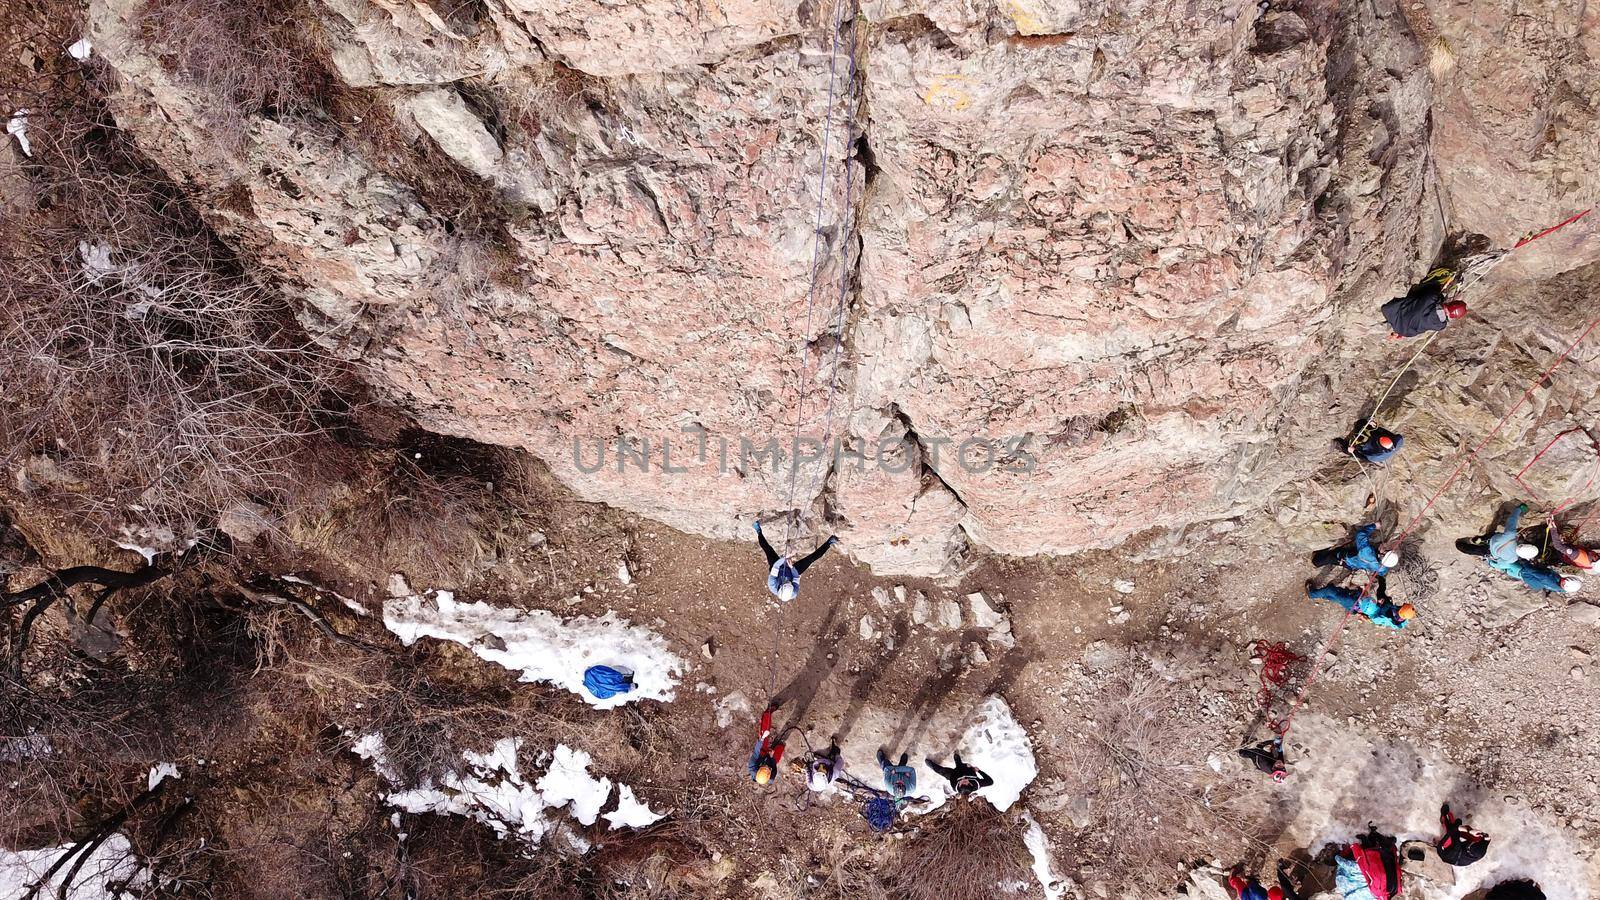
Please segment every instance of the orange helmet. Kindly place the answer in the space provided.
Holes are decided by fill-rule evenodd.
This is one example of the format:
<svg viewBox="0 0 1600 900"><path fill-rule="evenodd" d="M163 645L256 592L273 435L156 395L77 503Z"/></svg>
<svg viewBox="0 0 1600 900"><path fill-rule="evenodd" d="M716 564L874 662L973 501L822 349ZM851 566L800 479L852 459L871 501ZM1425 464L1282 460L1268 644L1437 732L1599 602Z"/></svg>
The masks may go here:
<svg viewBox="0 0 1600 900"><path fill-rule="evenodd" d="M1574 548L1568 558L1571 564L1586 571L1591 570L1595 567L1596 562L1594 553L1588 549L1579 547L1580 548Z"/></svg>
<svg viewBox="0 0 1600 900"><path fill-rule="evenodd" d="M1394 447L1394 442L1392 438L1386 435L1383 435L1378 438L1378 444L1385 449L1390 449Z"/></svg>
<svg viewBox="0 0 1600 900"><path fill-rule="evenodd" d="M1409 620L1416 617L1417 612L1413 604L1408 602L1403 604L1398 608L1397 615L1402 620Z"/></svg>

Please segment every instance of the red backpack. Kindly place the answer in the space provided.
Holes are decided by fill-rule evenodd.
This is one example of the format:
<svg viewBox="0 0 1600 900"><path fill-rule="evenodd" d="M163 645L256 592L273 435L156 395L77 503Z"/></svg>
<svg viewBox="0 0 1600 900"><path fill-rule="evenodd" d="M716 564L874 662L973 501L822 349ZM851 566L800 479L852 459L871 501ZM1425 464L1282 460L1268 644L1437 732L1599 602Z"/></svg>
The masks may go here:
<svg viewBox="0 0 1600 900"><path fill-rule="evenodd" d="M1377 900L1391 900L1399 894L1401 886L1396 841L1392 836L1380 834L1375 827L1359 838L1359 842L1350 845L1349 851L1367 882L1369 890Z"/></svg>

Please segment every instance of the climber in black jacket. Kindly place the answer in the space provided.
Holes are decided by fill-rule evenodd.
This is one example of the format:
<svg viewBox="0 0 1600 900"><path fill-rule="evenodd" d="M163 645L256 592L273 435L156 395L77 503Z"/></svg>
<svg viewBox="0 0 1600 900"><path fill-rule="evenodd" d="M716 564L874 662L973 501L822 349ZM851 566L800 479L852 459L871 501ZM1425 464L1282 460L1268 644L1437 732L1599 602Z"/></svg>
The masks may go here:
<svg viewBox="0 0 1600 900"><path fill-rule="evenodd" d="M925 758L927 765L934 771L949 781L959 795L967 796L994 783L992 777L961 759L959 752L953 755L954 767L943 766L929 758Z"/></svg>
<svg viewBox="0 0 1600 900"><path fill-rule="evenodd" d="M1424 280L1410 289L1405 296L1393 299L1382 306L1381 311L1391 330L1391 340L1414 337L1427 332L1441 331L1453 320L1463 317L1467 311L1466 305L1458 300L1446 300L1445 290L1454 277L1454 273L1446 269L1437 269Z"/></svg>

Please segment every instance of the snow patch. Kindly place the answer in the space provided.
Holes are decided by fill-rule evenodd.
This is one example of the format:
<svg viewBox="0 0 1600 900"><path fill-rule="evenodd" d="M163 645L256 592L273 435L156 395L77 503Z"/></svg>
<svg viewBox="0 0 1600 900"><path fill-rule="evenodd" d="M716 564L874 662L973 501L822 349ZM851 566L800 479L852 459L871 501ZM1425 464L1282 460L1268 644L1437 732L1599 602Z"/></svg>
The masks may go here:
<svg viewBox="0 0 1600 900"><path fill-rule="evenodd" d="M148 773L147 784L147 790L153 790L166 779L181 779L181 773L175 764L170 762L162 762L152 767Z"/></svg>
<svg viewBox="0 0 1600 900"><path fill-rule="evenodd" d="M714 710L718 729L727 729L736 718L742 718L749 715L753 712L753 708L748 698L741 691L735 691L726 695L714 704Z"/></svg>
<svg viewBox="0 0 1600 900"><path fill-rule="evenodd" d="M85 861L64 896L70 900L106 900L136 892L145 885L149 877L125 836L114 832ZM63 846L11 852L0 848L0 898L18 898L25 896L63 854L72 850L72 843ZM39 897L57 897L62 880L75 861L65 864L56 872L45 889L38 892Z"/></svg>
<svg viewBox="0 0 1600 900"><path fill-rule="evenodd" d="M1030 811L1025 810L1022 815L1022 820L1025 824L1024 843L1032 858L1032 870L1040 885L1047 900L1058 900L1066 894L1065 880L1055 872L1051 861L1048 837L1043 828Z"/></svg>
<svg viewBox="0 0 1600 900"><path fill-rule="evenodd" d="M629 827L638 828L646 827L664 818L664 814L654 812L644 803L637 799L631 787L626 785L618 785L618 809L603 816L609 824L611 830Z"/></svg>
<svg viewBox="0 0 1600 900"><path fill-rule="evenodd" d="M393 807L411 813L430 813L465 816L493 828L500 838L512 837L533 845L570 827L551 817L551 812L566 807L576 822L587 827L595 824L608 800L613 782L607 777L596 778L587 771L593 760L588 753L558 743L543 775L533 784L523 775L520 763L522 738L502 738L487 752L463 751L464 769L410 786L404 785L380 734L369 733L354 740L350 750L371 763L380 777L396 788L384 798ZM630 786L618 784L618 808L605 816L610 828L645 827L663 818L638 800ZM578 833L563 834L575 852L585 852L590 844Z"/></svg>
<svg viewBox="0 0 1600 900"><path fill-rule="evenodd" d="M612 783L608 778L596 779L587 772L592 759L588 753L570 748L564 745L558 745L547 773L538 783L539 790L544 794L545 802L553 808L570 803L572 816L585 826L594 824L609 795Z"/></svg>
<svg viewBox="0 0 1600 900"><path fill-rule="evenodd" d="M92 51L92 45L88 37L83 37L69 46L67 52L71 58L80 61L84 61L90 58Z"/></svg>
<svg viewBox="0 0 1600 900"><path fill-rule="evenodd" d="M408 647L422 637L450 640L468 647L479 657L520 673L521 682L549 682L578 695L596 709L610 709L638 699L672 700L686 661L670 651L665 638L646 628L633 625L609 612L600 618L580 617L564 620L549 611L502 608L479 602L456 603L452 592L442 590L396 597L384 603L384 624ZM582 681L585 670L597 664L633 672L635 689L603 700L590 693Z"/></svg>
<svg viewBox="0 0 1600 900"><path fill-rule="evenodd" d="M26 133L28 118L28 109L18 109L13 114L6 125L6 131L16 139L24 156L32 157L31 144Z"/></svg>
<svg viewBox="0 0 1600 900"><path fill-rule="evenodd" d="M1037 776L1038 770L1026 730L1017 722L1005 701L997 696L989 696L978 711L977 720L964 734L960 745L963 758L992 777L995 783L976 792L976 796L985 797L998 811L1007 811L1020 797L1021 793Z"/></svg>

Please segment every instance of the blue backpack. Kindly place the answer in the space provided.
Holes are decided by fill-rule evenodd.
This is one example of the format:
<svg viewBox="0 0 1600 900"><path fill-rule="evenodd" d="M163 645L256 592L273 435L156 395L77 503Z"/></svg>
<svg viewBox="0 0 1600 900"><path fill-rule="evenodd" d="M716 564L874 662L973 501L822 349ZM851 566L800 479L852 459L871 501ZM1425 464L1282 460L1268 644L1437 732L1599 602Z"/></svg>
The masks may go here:
<svg viewBox="0 0 1600 900"><path fill-rule="evenodd" d="M872 829L877 832L887 831L894 823L897 812L896 804L892 800L882 797L873 797L865 802L862 807L862 814Z"/></svg>
<svg viewBox="0 0 1600 900"><path fill-rule="evenodd" d="M584 676L584 685L593 695L600 699L607 699L619 694L631 691L634 687L632 675L604 665L597 665L586 669Z"/></svg>

